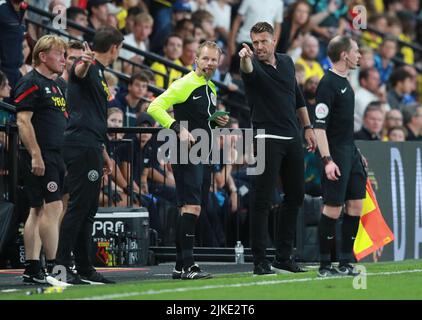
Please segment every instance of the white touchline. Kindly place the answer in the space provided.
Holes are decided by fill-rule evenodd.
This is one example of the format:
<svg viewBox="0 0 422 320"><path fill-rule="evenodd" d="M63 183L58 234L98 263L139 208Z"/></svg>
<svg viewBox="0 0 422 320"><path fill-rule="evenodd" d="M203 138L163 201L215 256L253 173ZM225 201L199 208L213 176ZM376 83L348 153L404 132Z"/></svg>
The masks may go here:
<svg viewBox="0 0 422 320"><path fill-rule="evenodd" d="M106 300L124 298L141 295L156 295L166 293L173 293L193 291L207 290L225 288L229 288L246 287L258 285L274 285L288 283L302 282L321 281L325 280L348 279L346 278L352 279L351 277L344 276L340 277L319 278L317 277L296 279L282 280L262 281L246 283L227 284L221 285L214 285L195 287L188 287L168 289L156 290L149 290L141 292L135 292L116 294L89 297L85 298L81 298L71 299L72 300ZM415 269L413 270L408 270L389 272L371 273L367 273L366 276L394 275L410 273L418 273L422 272L422 269Z"/></svg>

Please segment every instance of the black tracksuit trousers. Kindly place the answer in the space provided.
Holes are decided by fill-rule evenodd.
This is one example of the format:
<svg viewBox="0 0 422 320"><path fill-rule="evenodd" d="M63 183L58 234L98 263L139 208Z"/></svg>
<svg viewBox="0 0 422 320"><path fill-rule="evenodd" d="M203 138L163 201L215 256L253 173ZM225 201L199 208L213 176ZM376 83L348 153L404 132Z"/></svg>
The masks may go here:
<svg viewBox="0 0 422 320"><path fill-rule="evenodd" d="M303 203L304 195L304 153L300 136L289 140L281 140L269 138L265 138L265 167L264 172L260 175L253 177L254 185L254 193L253 197L254 201L252 207L250 224L251 228L251 247L253 255L254 264L256 265L264 261L266 257L266 247L268 235L268 221L269 211L273 198L274 190L280 177L284 196L280 215L277 220L277 231L274 245L276 249L276 259L280 261L289 259L292 253L293 245L295 236L297 216L300 207Z"/></svg>
<svg viewBox="0 0 422 320"><path fill-rule="evenodd" d="M88 272L93 269L91 256L92 234L94 218L98 208L100 189L103 171L103 155L101 149L85 147L70 147L66 146L63 151L63 155L67 168L66 182L70 196L67 211L61 224L58 249L56 260L58 265L71 266L71 252L74 252L76 266L78 271Z"/></svg>

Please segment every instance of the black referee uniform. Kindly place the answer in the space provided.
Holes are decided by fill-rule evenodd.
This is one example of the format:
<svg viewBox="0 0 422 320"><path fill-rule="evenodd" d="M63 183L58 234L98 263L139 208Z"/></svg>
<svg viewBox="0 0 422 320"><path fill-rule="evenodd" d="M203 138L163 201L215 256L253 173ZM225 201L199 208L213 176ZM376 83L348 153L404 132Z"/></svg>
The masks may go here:
<svg viewBox="0 0 422 320"><path fill-rule="evenodd" d="M281 178L284 194L281 214L278 220L275 243L276 251L276 259L273 263L273 267L280 262L290 261L292 252L298 211L303 202L304 196L304 154L298 119L296 113L297 109L305 106L305 101L295 79L295 71L293 62L289 56L276 53L276 68L253 57L252 61L253 69L251 73L241 73L245 84L245 90L252 114L253 129L265 129L265 137L258 139L265 139L265 168L263 173L254 178L255 199L251 214L251 247L253 254L256 274L264 274L258 270L263 263L263 270L268 270L266 259L266 250L268 234L268 217L273 194L279 179Z"/></svg>
<svg viewBox="0 0 422 320"><path fill-rule="evenodd" d="M76 62L71 71L68 84L68 103L72 112L69 123L64 136L64 158L67 168L66 184L70 195L68 209L62 221L57 258L57 263L68 267L72 266L71 251L75 256L75 261L78 273L82 275L88 275L96 270L92 267L91 255L92 229L94 217L97 212L104 161L103 156L103 150L106 139L107 125L107 104L109 96L109 92L104 75L104 66L96 60L89 68L86 76L81 79L75 75L75 66L83 61Z"/></svg>
<svg viewBox="0 0 422 320"><path fill-rule="evenodd" d="M329 180L323 171L322 176L323 204L335 207L342 207L347 200L357 200L365 198L365 188L367 176L361 156L354 143L354 121L354 106L355 102L353 90L347 78L339 75L330 70L321 80L317 89L315 113L315 128L325 129L331 157L339 168L341 174L336 181ZM346 214L343 218L342 239L341 256L339 260L343 263L348 263L354 258L352 253L354 232L359 222L359 217L352 217ZM326 237L321 237L321 226L331 226L333 234L336 220L322 215L320 226L320 257L322 266L331 264L330 246L326 244Z"/></svg>

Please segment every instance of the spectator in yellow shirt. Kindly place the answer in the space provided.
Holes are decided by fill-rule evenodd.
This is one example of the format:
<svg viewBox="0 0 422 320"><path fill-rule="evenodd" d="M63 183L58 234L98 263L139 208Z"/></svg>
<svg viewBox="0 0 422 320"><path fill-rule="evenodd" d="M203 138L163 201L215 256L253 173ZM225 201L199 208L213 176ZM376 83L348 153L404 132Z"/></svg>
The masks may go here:
<svg viewBox="0 0 422 320"><path fill-rule="evenodd" d="M295 63L303 66L305 70L305 74L304 81L305 81L311 77L317 76L319 80L323 77L324 73L323 69L319 63L316 59L318 55L319 49L319 44L317 39L313 36L309 35L305 37L302 48L302 54L300 58Z"/></svg>
<svg viewBox="0 0 422 320"><path fill-rule="evenodd" d="M163 49L164 55L165 58L178 65L182 66L180 59L182 54L183 42L182 38L178 35L174 34L170 34L165 41ZM163 64L158 62L154 62L151 66L151 70L167 75L169 79L164 79L164 77L158 74L155 75L156 86L162 88L166 88L175 80L183 76L183 72L170 68Z"/></svg>

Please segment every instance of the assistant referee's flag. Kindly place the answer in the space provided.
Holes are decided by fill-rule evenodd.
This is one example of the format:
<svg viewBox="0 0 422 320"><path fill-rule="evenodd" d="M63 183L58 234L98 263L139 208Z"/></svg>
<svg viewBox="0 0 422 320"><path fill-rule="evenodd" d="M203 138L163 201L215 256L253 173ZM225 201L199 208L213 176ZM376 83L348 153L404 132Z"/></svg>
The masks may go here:
<svg viewBox="0 0 422 320"><path fill-rule="evenodd" d="M354 244L354 252L355 256L358 261L394 240L394 235L386 223L382 215L369 179L368 178L366 185L366 197L363 201L363 207L362 214L360 219L358 232Z"/></svg>

